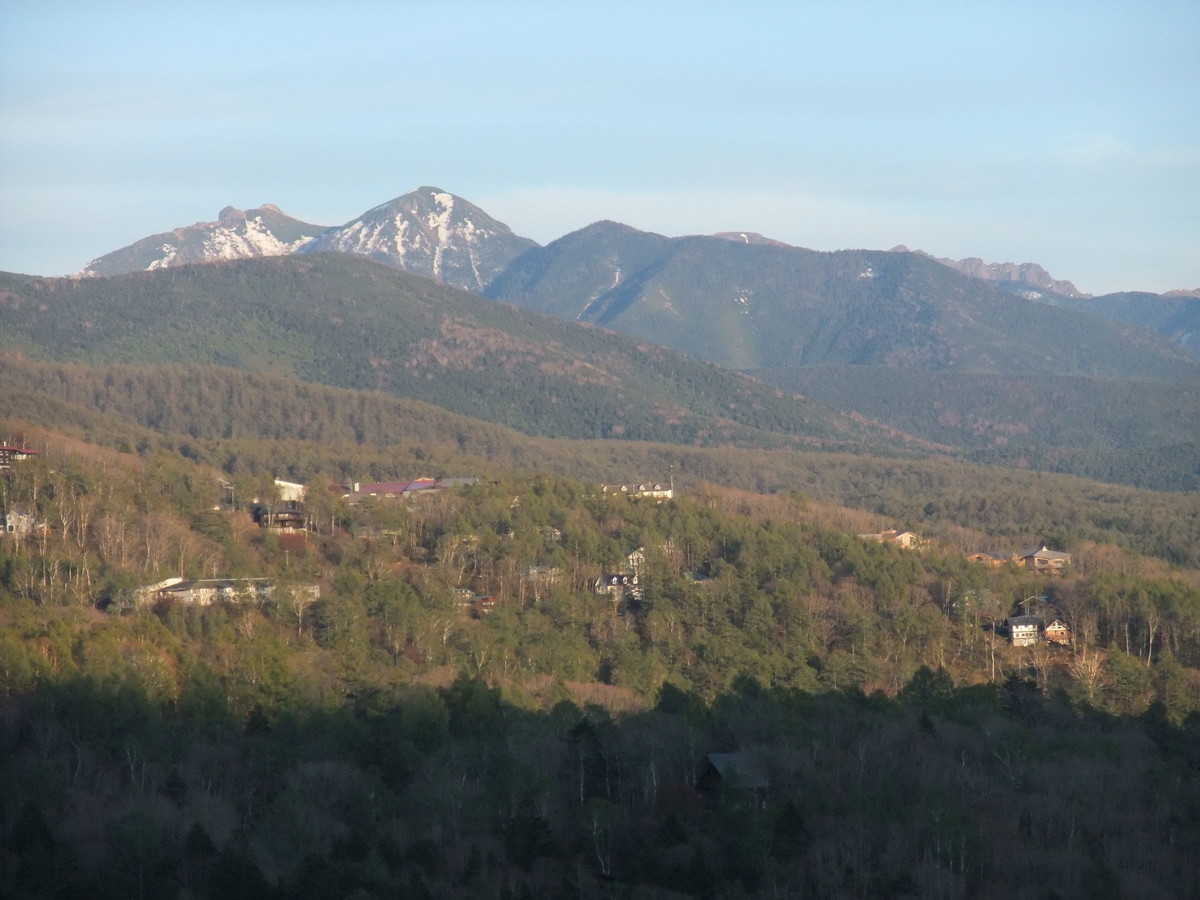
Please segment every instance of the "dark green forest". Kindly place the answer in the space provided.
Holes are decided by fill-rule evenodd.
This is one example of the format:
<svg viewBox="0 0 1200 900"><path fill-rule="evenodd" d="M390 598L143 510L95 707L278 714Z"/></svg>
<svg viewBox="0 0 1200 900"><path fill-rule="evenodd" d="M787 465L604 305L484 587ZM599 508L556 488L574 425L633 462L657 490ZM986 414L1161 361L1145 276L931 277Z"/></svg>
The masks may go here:
<svg viewBox="0 0 1200 900"><path fill-rule="evenodd" d="M1007 469L944 458L873 457L824 452L692 447L625 440L548 440L378 392L356 392L299 382L277 375L212 368L68 365L9 358L0 392L0 406L28 425L60 430L87 442L143 454L157 449L249 479L271 476L302 482L319 475L344 483L466 471L481 476L514 472L537 472L593 481L661 480L673 473L683 485L712 483L760 494L800 492L813 500L861 510L882 521L913 527L967 551L990 549L994 536L1022 548L1044 539L1066 544L1106 543L1182 566L1200 567L1200 494L1143 490L1035 471Z"/></svg>
<svg viewBox="0 0 1200 900"><path fill-rule="evenodd" d="M762 379L829 405L885 422L935 445L960 448L968 458L981 463L1074 474L1097 480L1159 490L1194 491L1200 488L1200 424L1193 412L1200 407L1200 382L1195 379L1120 379L1096 377L942 373L869 366L823 366L757 371Z"/></svg>
<svg viewBox="0 0 1200 900"><path fill-rule="evenodd" d="M1019 374L1024 376L1197 377L1197 357L1151 332L1099 314L1108 305L1082 302L1073 311L1032 301L915 253L860 250L820 252L766 242L747 243L714 236L665 237L602 221L521 255L485 289L488 296L576 321L592 322L733 369L766 369L797 366L880 366L932 372Z"/></svg>

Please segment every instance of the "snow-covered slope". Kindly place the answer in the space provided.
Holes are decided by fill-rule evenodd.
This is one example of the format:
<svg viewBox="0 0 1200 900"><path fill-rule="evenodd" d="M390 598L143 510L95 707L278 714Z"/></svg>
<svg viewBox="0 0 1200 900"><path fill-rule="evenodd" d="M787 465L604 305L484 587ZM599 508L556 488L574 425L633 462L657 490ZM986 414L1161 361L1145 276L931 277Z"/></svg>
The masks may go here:
<svg viewBox="0 0 1200 900"><path fill-rule="evenodd" d="M303 247L302 252L334 251L362 255L392 266L454 286L479 292L517 256L537 245L534 241L516 235L506 226L466 200L434 187L422 187L417 190L375 207L342 226L330 229Z"/></svg>
<svg viewBox="0 0 1200 900"><path fill-rule="evenodd" d="M106 276L190 264L307 252L339 252L365 256L382 263L478 293L512 261L537 243L514 234L508 227L469 202L437 188L423 187L373 208L342 226L328 227L301 222L268 205L245 211L226 206L215 222L203 222L151 236L96 259L77 273L77 277Z"/></svg>
<svg viewBox="0 0 1200 900"><path fill-rule="evenodd" d="M78 273L78 277L105 276L190 264L268 256L278 256L293 253L324 230L325 226L309 224L290 217L273 205L265 204L260 208L243 210L227 207L220 212L216 222L203 222L148 237L92 261Z"/></svg>

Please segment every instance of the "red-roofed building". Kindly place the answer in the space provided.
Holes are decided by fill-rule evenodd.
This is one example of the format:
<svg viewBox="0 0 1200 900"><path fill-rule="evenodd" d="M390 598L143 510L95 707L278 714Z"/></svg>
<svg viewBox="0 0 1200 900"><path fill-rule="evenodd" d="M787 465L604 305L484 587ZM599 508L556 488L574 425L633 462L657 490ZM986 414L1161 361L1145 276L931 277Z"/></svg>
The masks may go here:
<svg viewBox="0 0 1200 900"><path fill-rule="evenodd" d="M20 447L5 445L0 445L0 469L9 467L12 463L21 461L31 457L39 455L39 451L29 448Z"/></svg>
<svg viewBox="0 0 1200 900"><path fill-rule="evenodd" d="M400 482L374 483L355 483L351 485L347 497L354 498L376 497L381 499L396 498L401 496L412 482L406 481Z"/></svg>
<svg viewBox="0 0 1200 900"><path fill-rule="evenodd" d="M376 483L355 483L342 487L343 497L353 502L372 497L379 499L397 499L415 494L467 486L475 483L477 479L470 477L436 478L431 477L421 477L414 480Z"/></svg>

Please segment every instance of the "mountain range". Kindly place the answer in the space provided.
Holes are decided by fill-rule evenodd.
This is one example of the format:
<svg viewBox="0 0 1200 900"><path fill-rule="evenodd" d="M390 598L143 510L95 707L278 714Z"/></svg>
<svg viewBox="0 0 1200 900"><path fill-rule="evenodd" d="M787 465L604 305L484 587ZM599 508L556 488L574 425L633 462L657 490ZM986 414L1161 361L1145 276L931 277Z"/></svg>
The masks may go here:
<svg viewBox="0 0 1200 900"><path fill-rule="evenodd" d="M346 253L365 257L449 285L479 292L513 260L536 242L513 234L510 228L467 201L433 187L424 187L375 207L337 228L315 225L289 217L272 204L245 211L226 206L215 222L203 222L155 235L93 260L78 273L78 277L114 275L200 263L328 251Z"/></svg>
<svg viewBox="0 0 1200 900"><path fill-rule="evenodd" d="M267 205L148 238L94 261L76 277L62 280L0 274L0 349L34 359L88 363L218 365L409 398L540 436L654 441L695 446L787 447L895 454L958 454L988 462L1072 472L1159 489L1192 489L1200 484L1200 427L1193 413L1200 387L1200 298L1188 293L1087 296L1035 266L992 266L903 250L815 252L746 231L670 238L605 220L542 245L521 236L465 200L430 186L397 198L333 229L298 221Z"/></svg>
<svg viewBox="0 0 1200 900"><path fill-rule="evenodd" d="M522 254L484 290L486 296L561 317L620 331L730 368L749 369L819 365L872 365L938 371L1171 377L1195 371L1196 357L1136 329L1093 314L1030 301L986 281L964 275L921 254L862 250L821 252L763 242L742 242L714 236L669 238L602 221Z"/></svg>
<svg viewBox="0 0 1200 900"><path fill-rule="evenodd" d="M898 448L903 442L891 430L865 423L747 376L632 339L540 315L349 254L317 253L163 269L107 278L49 279L0 274L0 349L26 358L83 364L212 365L284 376L337 387L383 392L431 403L456 413L509 426L532 435L569 438L612 438L692 445L783 446L836 449Z"/></svg>
<svg viewBox="0 0 1200 900"><path fill-rule="evenodd" d="M597 222L542 247L464 199L428 185L377 206L340 226L326 227L296 220L269 203L250 211L226 207L215 222L199 223L149 237L91 261L77 276L103 276L214 261L330 251L355 254L454 286L569 318L594 323L656 341L668 335L678 338L672 345L701 358L736 367L802 363L824 350L858 363L837 347L837 323L827 323L816 347L781 344L771 316L762 309L807 296L818 300L829 291L831 279L842 283L837 293L850 296L853 280L876 279L867 293L888 303L892 292L919 289L935 297L971 290L964 283L982 283L1023 300L1085 312L1147 328L1195 351L1200 345L1200 291L1089 296L1034 263L987 263L977 258L953 260L898 246L889 251L844 251L840 265L797 271L798 254L831 259L752 232L725 232L709 237L667 238L609 222ZM682 335L692 324L672 320L683 312L673 289L692 289L697 283L706 287L701 314L709 335ZM956 367L953 346L917 348L914 358L923 366ZM968 282L931 276L915 259L935 262L965 277ZM792 282L764 284L761 267L791 269ZM981 303L998 303L993 293L975 292ZM907 365L906 351L898 350L892 360ZM579 272L562 271L567 265L579 265ZM659 278L653 267L672 270ZM751 266L751 279L738 266ZM681 279L680 266L691 268ZM720 247L715 241L744 248Z"/></svg>

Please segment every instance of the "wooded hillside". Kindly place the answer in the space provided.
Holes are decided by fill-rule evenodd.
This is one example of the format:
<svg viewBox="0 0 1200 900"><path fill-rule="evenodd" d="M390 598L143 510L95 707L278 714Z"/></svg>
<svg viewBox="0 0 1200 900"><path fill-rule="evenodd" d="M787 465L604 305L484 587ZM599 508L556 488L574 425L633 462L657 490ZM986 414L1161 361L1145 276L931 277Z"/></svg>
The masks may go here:
<svg viewBox="0 0 1200 900"><path fill-rule="evenodd" d="M6 507L29 515L29 530L0 536L0 682L4 776L0 820L0 887L11 896L213 896L444 895L725 896L774 893L965 896L1039 889L1052 874L1060 896L1187 894L1199 879L1200 582L1194 573L1106 544L1071 542L1072 570L1055 577L969 564L960 548L936 542L908 551L860 537L877 515L824 505L795 491L766 496L696 482L676 500L657 504L604 493L596 482L495 468L477 485L402 500L345 502L326 473L307 477L310 532L285 534L255 526L244 503L274 490L269 468L235 474L188 459L167 435L144 447L103 448L49 432L32 434L42 452L0 475ZM194 577L271 577L279 587L268 599L200 606L160 601L138 606L133 589L172 576ZM1009 647L999 625L1033 598L1072 627L1072 646ZM614 570L638 574L637 591L597 591L595 581ZM710 769L713 753L733 753L746 771L720 779ZM307 444L293 438L262 445L251 457ZM360 447L383 464L387 448Z"/></svg>
<svg viewBox="0 0 1200 900"><path fill-rule="evenodd" d="M0 897L745 897L1193 896L1200 883L1200 493L1161 492L951 458L954 449L824 407L754 380L619 337L547 320L366 263L313 256L84 284L5 277L3 342L0 573ZM1179 443L1169 471L1188 483L1186 425L1148 411L1130 424ZM1121 386L1124 408L1160 402L1182 421L1187 410L1154 383ZM1149 446L1133 438L1115 448L1155 464ZM1067 415L1046 419L1066 441L1081 432ZM640 481L671 486L673 498L637 496ZM1062 396L1086 396L1091 381L1062 379Z"/></svg>

